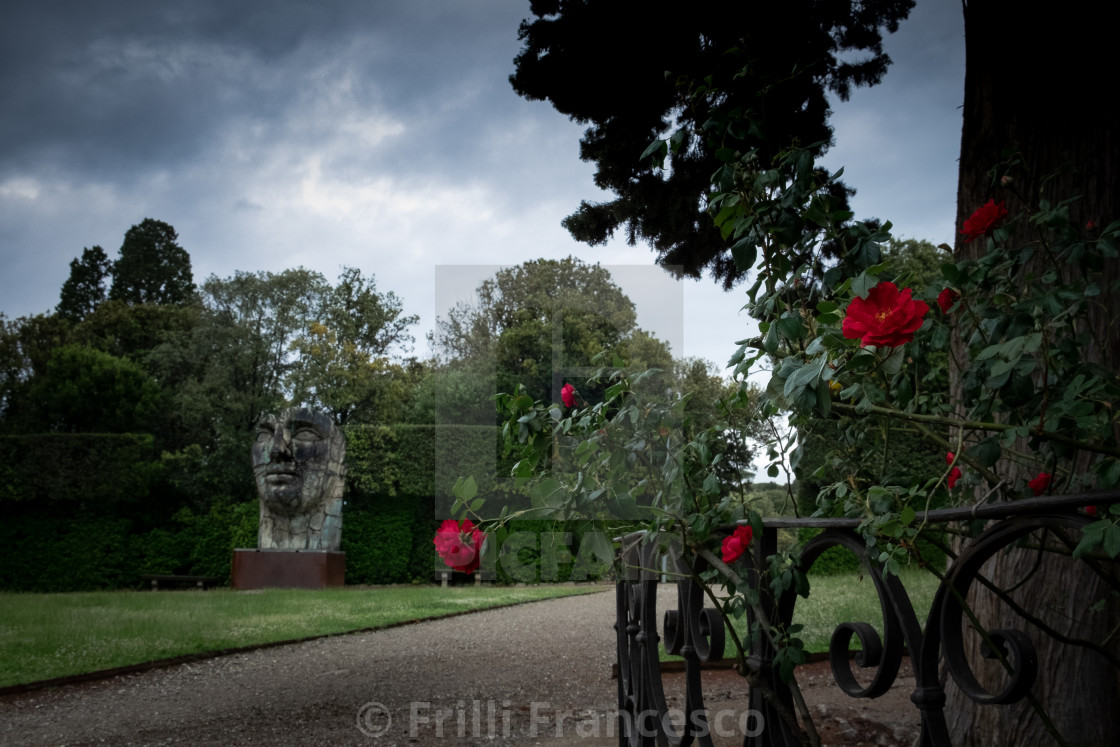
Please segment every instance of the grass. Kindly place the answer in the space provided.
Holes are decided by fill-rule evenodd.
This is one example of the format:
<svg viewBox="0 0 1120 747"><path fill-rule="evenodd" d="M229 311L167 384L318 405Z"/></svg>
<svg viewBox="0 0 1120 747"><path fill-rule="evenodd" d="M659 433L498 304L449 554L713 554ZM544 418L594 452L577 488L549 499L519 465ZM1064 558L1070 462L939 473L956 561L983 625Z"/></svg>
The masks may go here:
<svg viewBox="0 0 1120 747"><path fill-rule="evenodd" d="M285 590L238 592L227 589L176 592L122 591L54 594L0 593L0 687L137 664L160 659L355 630L510 604L602 590L598 587L550 586L516 587L403 587L346 588L317 591Z"/></svg>
<svg viewBox="0 0 1120 747"><path fill-rule="evenodd" d="M833 631L838 624L846 622L868 622L882 635L883 631L881 606L871 578L865 574L861 577L854 573L826 576L810 575L810 594L808 598L799 598L795 607L793 622L805 625L798 636L802 639L808 652L827 652ZM904 570L898 575L915 610L919 622L923 627L939 581L930 573L917 570ZM851 648L858 649L858 639L853 638Z"/></svg>
<svg viewBox="0 0 1120 747"><path fill-rule="evenodd" d="M806 651L810 653L827 652L832 635L837 625L847 622L868 622L882 635L883 631L883 619L879 599L870 576L853 574L809 575L810 594L808 598L799 597L794 609L793 623L805 626L796 636L802 639ZM915 610L919 623L923 626L939 582L931 573L904 569L899 576ZM735 655L733 645L728 635L725 656L729 658ZM745 620L737 620L735 626L741 637L746 627ZM857 651L860 647L857 638L853 637L849 648ZM681 658L665 654L662 646L662 660L676 660Z"/></svg>

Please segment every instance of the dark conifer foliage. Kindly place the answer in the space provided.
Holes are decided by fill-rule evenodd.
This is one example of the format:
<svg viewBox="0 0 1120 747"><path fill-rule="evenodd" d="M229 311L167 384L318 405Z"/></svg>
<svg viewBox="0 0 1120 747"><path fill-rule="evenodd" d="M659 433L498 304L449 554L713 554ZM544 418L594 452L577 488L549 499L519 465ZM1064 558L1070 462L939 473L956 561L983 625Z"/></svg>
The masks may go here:
<svg viewBox="0 0 1120 747"><path fill-rule="evenodd" d="M729 288L740 277L728 253L729 245L703 212L720 148L757 149L765 166L776 153L794 144L822 153L830 141L828 92L847 98L853 86L877 84L890 62L882 50L882 30L894 31L913 6L913 0L740 2L721 0L687 3L639 2L635 0L549 0L530 3L534 18L523 21L519 34L524 44L510 80L515 92L530 100L549 100L557 110L588 127L581 140L581 158L596 164L595 185L616 195L606 202L585 201L563 223L575 239L594 245L604 243L621 229L628 242L649 241L663 266L680 266L684 273L698 278L706 269ZM654 159L641 157L652 142L680 127L664 170Z"/></svg>

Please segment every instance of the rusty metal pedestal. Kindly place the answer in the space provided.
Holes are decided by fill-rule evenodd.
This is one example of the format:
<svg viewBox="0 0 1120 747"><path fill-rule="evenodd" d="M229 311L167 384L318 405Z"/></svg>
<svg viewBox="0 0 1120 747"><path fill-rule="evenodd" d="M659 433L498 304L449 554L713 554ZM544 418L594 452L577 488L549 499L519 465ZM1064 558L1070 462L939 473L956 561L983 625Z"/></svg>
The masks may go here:
<svg viewBox="0 0 1120 747"><path fill-rule="evenodd" d="M233 588L239 590L251 590L269 588L319 589L344 586L345 573L345 552L314 550L261 549L235 549L233 554L231 583Z"/></svg>

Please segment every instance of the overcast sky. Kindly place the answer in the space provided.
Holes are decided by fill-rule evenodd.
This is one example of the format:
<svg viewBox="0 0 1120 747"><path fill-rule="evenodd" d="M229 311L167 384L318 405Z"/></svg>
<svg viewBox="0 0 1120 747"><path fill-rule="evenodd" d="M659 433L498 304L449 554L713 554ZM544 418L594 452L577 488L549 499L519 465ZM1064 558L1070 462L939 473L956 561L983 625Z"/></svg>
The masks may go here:
<svg viewBox="0 0 1120 747"><path fill-rule="evenodd" d="M639 323L670 341L675 355L702 356L722 364L749 330L742 290L725 293L712 280L676 282L653 266L654 254L645 246L590 247L574 242L559 224L582 200L603 198L591 182L592 166L578 160L579 127L542 102L526 102L514 94L507 80L519 49L517 26L530 13L525 0L184 0L180 2L6 0L0 41L0 310L10 318L52 310L73 259L97 243L114 259L126 229L148 217L171 223L191 257L196 282L241 271L277 271L301 265L336 279L342 266L359 267L419 317L414 354L427 356L426 333L451 304L453 288L472 288L501 265L572 255L610 267L638 305ZM860 90L833 110L837 143L826 160L859 192L853 204L858 216L890 219L898 236L952 243L963 87L963 26L959 3L922 1L886 46L895 63L880 88Z"/></svg>

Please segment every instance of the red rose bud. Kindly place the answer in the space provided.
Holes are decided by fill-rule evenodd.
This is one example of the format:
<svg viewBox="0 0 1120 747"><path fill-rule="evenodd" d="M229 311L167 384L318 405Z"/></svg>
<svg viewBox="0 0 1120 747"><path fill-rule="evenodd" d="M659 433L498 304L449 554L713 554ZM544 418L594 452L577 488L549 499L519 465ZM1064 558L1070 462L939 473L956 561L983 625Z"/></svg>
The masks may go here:
<svg viewBox="0 0 1120 747"><path fill-rule="evenodd" d="M962 297L959 293L950 288L944 288L939 294L936 301L943 314L948 314L953 306Z"/></svg>
<svg viewBox="0 0 1120 747"><path fill-rule="evenodd" d="M1052 473L1040 472L1037 476L1027 483L1035 496L1043 495L1049 488L1052 480Z"/></svg>
<svg viewBox="0 0 1120 747"><path fill-rule="evenodd" d="M722 559L724 563L730 563L736 560L745 553L753 537L753 531L751 526L747 525L739 525L731 535L725 538L722 543Z"/></svg>
<svg viewBox="0 0 1120 747"><path fill-rule="evenodd" d="M989 200L985 205L975 211L965 222L961 233L965 235L965 243L986 235L1004 218L1009 214L1002 200L998 205L993 200Z"/></svg>
<svg viewBox="0 0 1120 747"><path fill-rule="evenodd" d="M947 484L949 489L953 489L962 476L962 472L959 468L954 466L951 470L948 477ZM954 452L946 452L946 464L953 465L955 458Z"/></svg>
<svg viewBox="0 0 1120 747"><path fill-rule="evenodd" d="M569 383L565 383L561 390L561 399L566 407L575 407L577 403L576 394L576 389Z"/></svg>
<svg viewBox="0 0 1120 747"><path fill-rule="evenodd" d="M472 573L480 567L480 551L485 535L477 529L471 520L467 519L461 523L451 519L442 522L433 540L438 554L445 563L454 570L466 573Z"/></svg>

